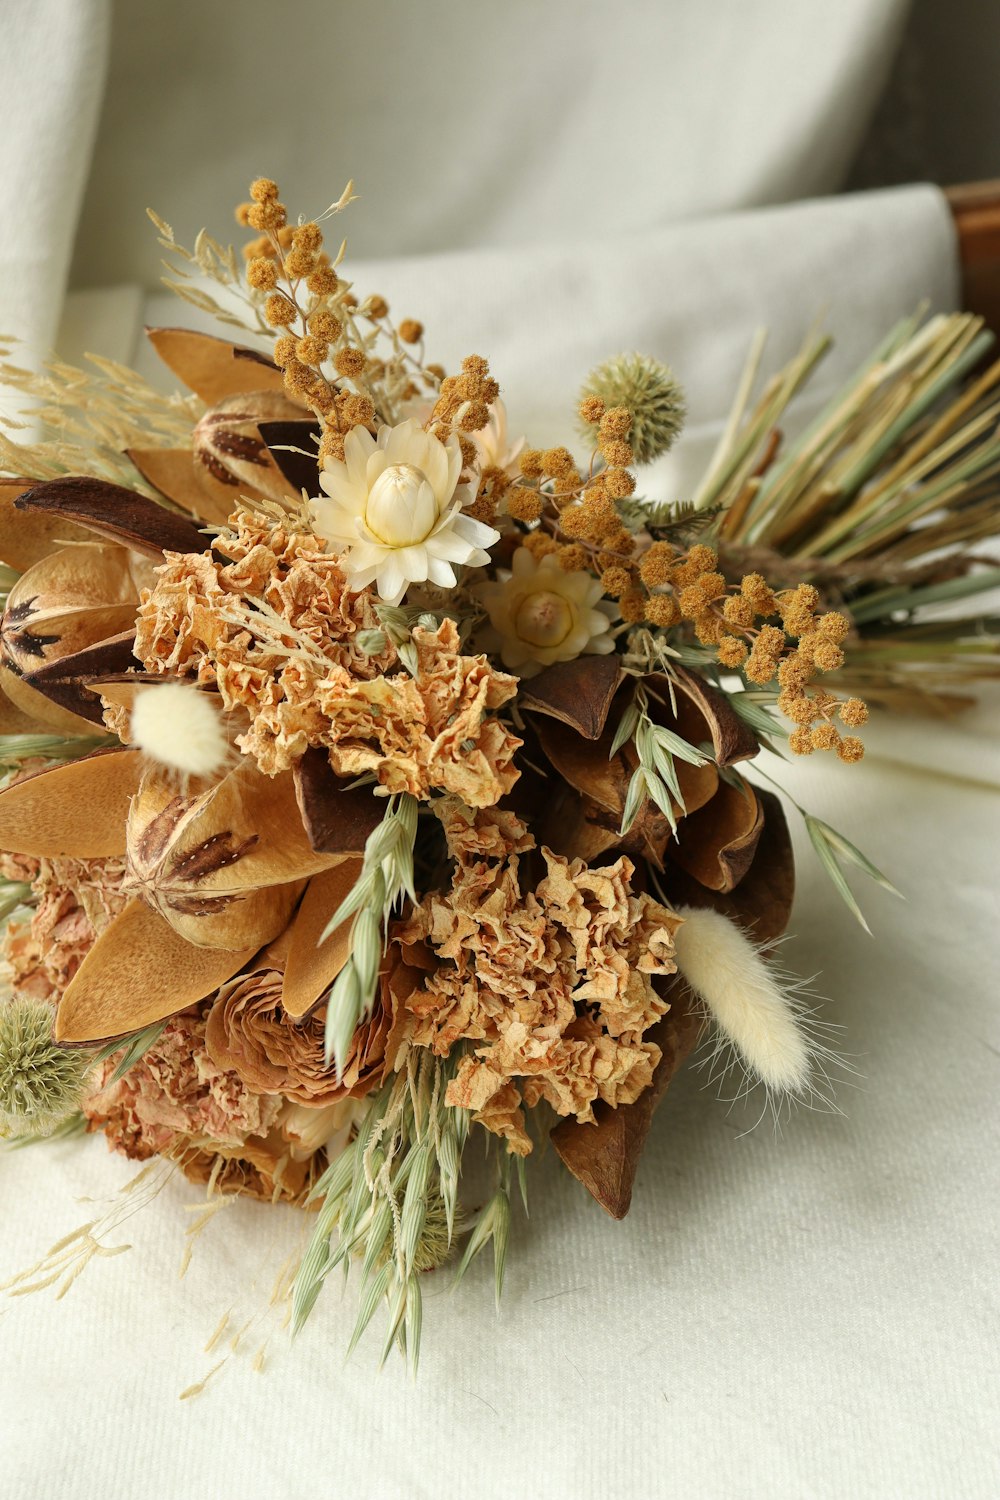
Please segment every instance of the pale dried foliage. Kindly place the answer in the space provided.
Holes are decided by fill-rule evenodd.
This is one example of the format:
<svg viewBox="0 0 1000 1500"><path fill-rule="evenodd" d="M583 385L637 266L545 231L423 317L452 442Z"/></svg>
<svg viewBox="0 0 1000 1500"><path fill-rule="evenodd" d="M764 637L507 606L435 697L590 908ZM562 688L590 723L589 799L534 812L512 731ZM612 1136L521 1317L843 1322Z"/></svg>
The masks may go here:
<svg viewBox="0 0 1000 1500"><path fill-rule="evenodd" d="M96 355L87 355L89 369L81 369L55 359L38 372L13 363L13 341L0 337L0 383L26 398L21 417L0 419L0 472L42 481L76 473L106 479L162 499L140 477L124 451L130 447L189 445L192 428L204 406L194 395L162 395L128 367Z"/></svg>

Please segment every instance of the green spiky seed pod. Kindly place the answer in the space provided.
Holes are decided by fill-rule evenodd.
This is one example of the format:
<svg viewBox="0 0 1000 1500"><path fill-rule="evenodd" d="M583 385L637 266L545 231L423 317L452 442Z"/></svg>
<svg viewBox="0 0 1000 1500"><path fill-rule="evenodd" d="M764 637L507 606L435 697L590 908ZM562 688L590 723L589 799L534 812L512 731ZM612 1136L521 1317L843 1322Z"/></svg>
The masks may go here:
<svg viewBox="0 0 1000 1500"><path fill-rule="evenodd" d="M685 393L668 366L650 356L633 353L620 355L596 367L590 374L581 392L582 397L598 396L608 410L624 406L633 418L628 438L638 465L650 463L670 449L682 429L686 412ZM581 430L588 441L593 442L593 426Z"/></svg>
<svg viewBox="0 0 1000 1500"><path fill-rule="evenodd" d="M87 1053L59 1047L52 1039L53 1009L45 1002L22 996L0 1002L0 1135L46 1136L79 1106L84 1081L91 1059Z"/></svg>

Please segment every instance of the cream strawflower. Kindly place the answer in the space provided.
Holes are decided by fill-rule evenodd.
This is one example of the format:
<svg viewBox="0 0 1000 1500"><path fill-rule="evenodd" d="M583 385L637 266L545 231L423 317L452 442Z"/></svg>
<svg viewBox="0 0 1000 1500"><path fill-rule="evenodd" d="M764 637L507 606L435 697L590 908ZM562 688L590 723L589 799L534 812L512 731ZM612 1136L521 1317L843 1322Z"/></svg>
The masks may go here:
<svg viewBox="0 0 1000 1500"><path fill-rule="evenodd" d="M489 420L484 428L470 434L478 453L481 469L496 468L515 478L519 472L519 457L527 442L523 436L511 442L508 431L506 409L502 400L498 399L490 407Z"/></svg>
<svg viewBox="0 0 1000 1500"><path fill-rule="evenodd" d="M499 532L463 513L462 507L474 498L469 485L459 483L463 463L458 440L453 433L445 444L411 418L393 427L382 426L377 441L362 427L354 427L345 439L345 460L326 459L319 480L326 495L311 502L315 531L341 553L340 562L352 589L358 590L374 582L380 598L397 605L409 584L427 582L450 588L457 583L453 565L482 565L490 561L486 549L499 539Z"/></svg>
<svg viewBox="0 0 1000 1500"><path fill-rule="evenodd" d="M615 607L602 598L601 584L586 571L564 571L550 553L538 562L526 548L519 548L512 557L512 571L498 571L497 581L480 584L474 591L488 613L490 624L481 634L485 649L498 651L504 665L524 677L532 677L547 666L574 659L583 654L607 654L615 648L611 627Z"/></svg>

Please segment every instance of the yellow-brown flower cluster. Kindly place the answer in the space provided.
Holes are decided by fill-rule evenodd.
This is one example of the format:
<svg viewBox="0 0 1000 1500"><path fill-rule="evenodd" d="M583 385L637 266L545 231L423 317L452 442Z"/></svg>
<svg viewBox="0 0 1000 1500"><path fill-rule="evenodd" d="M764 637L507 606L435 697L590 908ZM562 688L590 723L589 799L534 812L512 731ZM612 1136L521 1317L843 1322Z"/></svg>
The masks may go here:
<svg viewBox="0 0 1000 1500"><path fill-rule="evenodd" d="M674 973L673 936L680 919L648 896L631 890L632 863L623 856L607 867L593 869L542 849L545 875L533 883L522 877L522 866L536 848L533 838L515 814L495 809L475 814L455 802L437 805L456 869L448 890L425 899L396 935L404 953L430 949L430 973L408 999L412 1042L445 1056L463 1038L472 1043L448 1089L447 1102L470 1109L489 1130L504 1136L519 1155L531 1150L522 1110L544 1099L561 1115L589 1122L596 1100L616 1105L632 1102L649 1084L660 1052L644 1035L668 1008L654 988L653 977Z"/></svg>
<svg viewBox="0 0 1000 1500"><path fill-rule="evenodd" d="M718 556L711 547L699 543L683 553L666 541L653 542L638 562L641 582L649 592L643 610L647 623L665 629L687 623L700 643L715 647L718 661L725 668L739 672L754 686L779 685L778 708L797 725L788 742L794 753L809 753L815 749L833 749L846 763L861 759L864 745L856 736L842 736L831 721L838 714L845 727L860 727L867 719L867 707L858 698L844 701L824 689L812 686L816 674L836 672L844 663L842 644L851 629L847 617L835 611L821 612L819 590L807 584L775 593L760 574L747 574L735 589L718 569Z"/></svg>
<svg viewBox="0 0 1000 1500"><path fill-rule="evenodd" d="M403 318L396 329L390 324L387 300L375 293L360 306L323 247L324 235L317 221L291 225L276 182L262 177L251 184L251 201L237 208L238 221L259 233L244 249L248 289L258 302L264 321L275 331L274 362L280 367L288 396L315 412L321 423L320 457L343 458L344 435L355 426L373 427L389 396L393 403L411 400L423 390L436 390L444 371L423 367L412 347L422 345L423 327L415 318ZM384 356L376 351L377 339L386 338L389 348Z"/></svg>

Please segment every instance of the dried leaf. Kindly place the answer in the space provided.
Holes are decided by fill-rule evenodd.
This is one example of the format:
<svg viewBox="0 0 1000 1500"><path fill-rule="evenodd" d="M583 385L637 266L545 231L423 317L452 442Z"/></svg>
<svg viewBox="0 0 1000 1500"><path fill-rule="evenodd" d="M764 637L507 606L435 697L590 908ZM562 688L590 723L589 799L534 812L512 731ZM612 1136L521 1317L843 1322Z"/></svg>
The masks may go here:
<svg viewBox="0 0 1000 1500"><path fill-rule="evenodd" d="M318 474L317 443L320 433L319 425L313 420L295 421L263 421L258 424L260 434L276 464L296 494L304 490L310 497L320 493Z"/></svg>
<svg viewBox="0 0 1000 1500"><path fill-rule="evenodd" d="M325 750L313 748L307 750L293 769L296 800L311 847L322 854L361 854L368 837L383 820L385 809L384 799L376 798L371 787L365 786L352 788L334 775Z"/></svg>
<svg viewBox="0 0 1000 1500"><path fill-rule="evenodd" d="M73 476L45 482L26 491L14 503L18 511L40 512L77 523L88 531L117 542L160 561L165 550L184 553L205 551L206 541L190 521L167 510L146 496L109 482L83 476Z"/></svg>
<svg viewBox="0 0 1000 1500"><path fill-rule="evenodd" d="M4 729L3 732L40 732L71 737L92 735L94 726L91 721L61 707L31 686L9 667L0 664L0 692L7 706L7 712L2 715L3 722L15 722L17 715L33 727L28 730Z"/></svg>
<svg viewBox="0 0 1000 1500"><path fill-rule="evenodd" d="M268 358L255 350L235 345L227 340L181 328L147 328L146 334L159 356L180 380L209 406L232 394L263 390L283 390L283 376Z"/></svg>
<svg viewBox="0 0 1000 1500"><path fill-rule="evenodd" d="M123 1035L143 1028L205 998L251 960L256 949L226 951L195 947L187 942L141 900L134 900L102 933L60 999L54 1027L55 1039L66 1044L78 1044Z"/></svg>
<svg viewBox="0 0 1000 1500"><path fill-rule="evenodd" d="M80 527L62 517L39 513L21 511L15 507L16 499L38 485L36 481L27 479L0 479L0 560L22 573L44 557L57 546L68 541L85 540L88 534Z"/></svg>
<svg viewBox="0 0 1000 1500"><path fill-rule="evenodd" d="M732 890L744 876L752 861L763 829L764 814L753 788L747 782L740 786L721 781L714 796L701 809L681 821L678 830L678 841L669 858L709 889L725 892Z"/></svg>
<svg viewBox="0 0 1000 1500"><path fill-rule="evenodd" d="M697 1042L703 1021L693 997L678 975L663 987L662 993L669 997L670 1009L644 1037L661 1048L661 1058L654 1071L652 1083L634 1103L613 1109L602 1101L593 1106L597 1123L581 1124L572 1119L563 1120L550 1134L553 1146L566 1167L614 1219L622 1219L629 1210L638 1163L647 1138L654 1112L678 1069Z"/></svg>
<svg viewBox="0 0 1000 1500"><path fill-rule="evenodd" d="M123 855L126 844L126 824L130 801L139 784L142 757L131 749L115 747L30 775L0 791L0 849L40 857L70 857L86 859Z"/></svg>
<svg viewBox="0 0 1000 1500"><path fill-rule="evenodd" d="M785 931L789 922L794 894L795 877L792 845L782 804L775 794L756 787L754 792L763 812L763 826L754 856L748 870L735 888L726 893L710 890L678 866L669 864L660 881L671 905L710 907L745 927L755 941L764 944L771 943Z"/></svg>
<svg viewBox="0 0 1000 1500"><path fill-rule="evenodd" d="M678 711L675 717L670 708L671 699L669 679L659 675L648 676L644 681L658 693L660 701L657 708L655 699L651 700L651 716L657 721L673 729L691 744L698 745L710 737L716 762L722 768L753 757L759 752L759 744L753 732L734 710L727 696L717 690L696 673L679 666L673 666L672 671Z"/></svg>
<svg viewBox="0 0 1000 1500"><path fill-rule="evenodd" d="M624 678L617 654L602 656L582 656L573 661L553 665L522 685L519 694L520 708L553 717L574 729L587 740L597 740L603 733L615 695Z"/></svg>
<svg viewBox="0 0 1000 1500"><path fill-rule="evenodd" d="M231 488L218 482L207 471L195 466L193 451L187 448L138 449L128 448L127 455L142 477L174 504L207 524L220 525L227 521L235 508L234 492ZM197 550L205 550L209 538L202 536Z"/></svg>
<svg viewBox="0 0 1000 1500"><path fill-rule="evenodd" d="M36 670L25 675L25 681L53 702L96 725L103 725L103 708L99 696L89 685L113 674L124 673L137 665L132 651L135 635L134 629L129 629L106 640L46 663Z"/></svg>
<svg viewBox="0 0 1000 1500"><path fill-rule="evenodd" d="M349 957L352 922L348 918L324 943L319 940L329 918L353 887L361 871L363 862L360 858L348 858L336 866L312 878L289 929L282 992L282 1005L289 1016L296 1020L303 1018L319 1003Z"/></svg>

